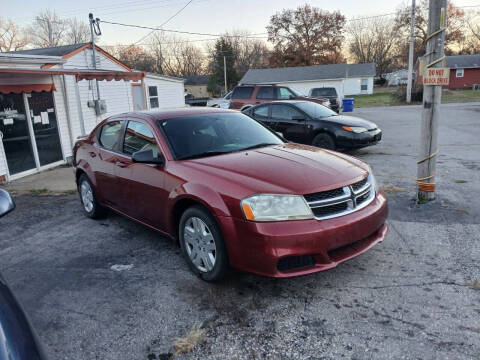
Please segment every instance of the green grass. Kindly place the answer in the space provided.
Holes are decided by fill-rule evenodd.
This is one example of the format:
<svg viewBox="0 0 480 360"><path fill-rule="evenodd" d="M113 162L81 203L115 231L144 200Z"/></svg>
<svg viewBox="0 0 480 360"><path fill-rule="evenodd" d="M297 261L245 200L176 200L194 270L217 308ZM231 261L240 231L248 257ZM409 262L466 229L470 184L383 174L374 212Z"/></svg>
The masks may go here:
<svg viewBox="0 0 480 360"><path fill-rule="evenodd" d="M480 90L473 90L444 90L442 94L442 103L468 102L480 102Z"/></svg>
<svg viewBox="0 0 480 360"><path fill-rule="evenodd" d="M454 183L459 183L459 184L463 183L467 183L468 181L460 179L458 179L454 181L456 182Z"/></svg>
<svg viewBox="0 0 480 360"><path fill-rule="evenodd" d="M366 95L360 95L350 96L355 99L354 108L386 106L406 105L405 101L400 101L394 97L394 93L391 91L377 91L372 94ZM442 94L442 103L480 102L480 90L444 90ZM417 102L412 102L411 105L420 104Z"/></svg>

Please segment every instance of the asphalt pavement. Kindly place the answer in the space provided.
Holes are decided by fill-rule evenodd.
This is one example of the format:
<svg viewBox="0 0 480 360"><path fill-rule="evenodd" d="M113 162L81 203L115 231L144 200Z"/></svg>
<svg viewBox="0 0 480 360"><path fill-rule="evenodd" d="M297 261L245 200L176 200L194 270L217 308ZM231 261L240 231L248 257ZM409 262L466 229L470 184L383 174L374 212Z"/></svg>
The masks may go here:
<svg viewBox="0 0 480 360"><path fill-rule="evenodd" d="M389 233L385 241L365 253L329 271L291 279L271 279L235 272L221 284L204 283L190 272L175 243L140 225L113 213L100 222L82 216L78 195L17 195L17 211L0 220L0 270L24 305L51 359L167 359L175 352L174 343L197 329L197 337L192 336L183 342L195 344L192 351L175 356L179 359L480 359L480 183L480 103L443 105L439 141L437 200L425 205L415 204L415 179L421 106L358 109L352 114L374 121L384 130L381 144L350 153L369 162L389 198Z"/></svg>

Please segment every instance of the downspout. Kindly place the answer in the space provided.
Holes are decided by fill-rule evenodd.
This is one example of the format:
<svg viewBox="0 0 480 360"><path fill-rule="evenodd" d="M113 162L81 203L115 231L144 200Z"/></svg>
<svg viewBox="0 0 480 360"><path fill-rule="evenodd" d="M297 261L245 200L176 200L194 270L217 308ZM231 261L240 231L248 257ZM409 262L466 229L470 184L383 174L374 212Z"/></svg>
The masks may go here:
<svg viewBox="0 0 480 360"><path fill-rule="evenodd" d="M73 130L70 112L69 99L66 84L66 77L64 74L62 77L62 85L64 94L65 106L66 113L70 139L71 149L73 149L74 143L74 139Z"/></svg>
<svg viewBox="0 0 480 360"><path fill-rule="evenodd" d="M85 125L84 120L80 95L78 83L78 82L75 78L75 88L77 103L78 111L80 122L81 133L82 135L86 135Z"/></svg>

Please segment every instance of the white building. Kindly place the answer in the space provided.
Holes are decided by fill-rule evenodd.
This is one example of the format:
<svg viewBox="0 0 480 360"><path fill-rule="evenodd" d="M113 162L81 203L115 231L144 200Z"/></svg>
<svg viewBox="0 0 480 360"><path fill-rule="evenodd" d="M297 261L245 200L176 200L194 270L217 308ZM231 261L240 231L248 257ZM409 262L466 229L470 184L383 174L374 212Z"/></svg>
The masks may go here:
<svg viewBox="0 0 480 360"><path fill-rule="evenodd" d="M376 73L375 67L375 63L364 63L362 64L335 64L278 68L256 69L249 69L239 83L242 84L273 84L286 86L298 91L303 94L308 95L313 88L326 87L335 87L340 98L351 95L366 94L372 94L374 77Z"/></svg>
<svg viewBox="0 0 480 360"><path fill-rule="evenodd" d="M132 70L99 47L96 47L95 67L93 63L92 48L90 43L42 49L36 49L7 53L0 53L0 182L16 179L69 161L72 155L72 148L77 137L88 133L101 121L114 114L138 110L184 106L183 79L171 78Z"/></svg>

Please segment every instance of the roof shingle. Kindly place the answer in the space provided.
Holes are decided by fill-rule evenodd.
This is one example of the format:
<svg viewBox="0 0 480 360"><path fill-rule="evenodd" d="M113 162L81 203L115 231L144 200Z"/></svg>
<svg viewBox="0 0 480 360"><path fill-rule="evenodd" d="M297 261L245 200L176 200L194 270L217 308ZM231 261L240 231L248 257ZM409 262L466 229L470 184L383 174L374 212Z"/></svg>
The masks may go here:
<svg viewBox="0 0 480 360"><path fill-rule="evenodd" d="M8 52L14 54L36 55L57 56L61 57L70 53L89 43L78 43L80 44L67 45L54 47L23 50Z"/></svg>

